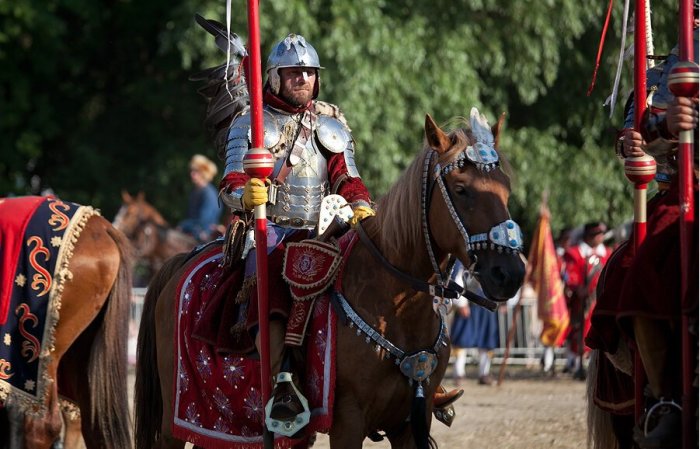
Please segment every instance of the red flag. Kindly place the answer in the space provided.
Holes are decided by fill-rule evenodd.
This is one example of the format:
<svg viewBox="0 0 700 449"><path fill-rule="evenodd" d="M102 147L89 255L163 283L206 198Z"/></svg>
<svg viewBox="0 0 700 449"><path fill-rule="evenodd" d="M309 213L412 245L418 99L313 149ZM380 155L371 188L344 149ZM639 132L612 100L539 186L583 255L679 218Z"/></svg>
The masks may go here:
<svg viewBox="0 0 700 449"><path fill-rule="evenodd" d="M528 258L529 270L529 282L537 293L538 316L543 322L543 327L540 339L544 345L558 347L563 343L569 323L569 315L564 292L564 285L560 274L560 270L551 230L549 210L543 202L541 208L540 217L534 233L530 253Z"/></svg>

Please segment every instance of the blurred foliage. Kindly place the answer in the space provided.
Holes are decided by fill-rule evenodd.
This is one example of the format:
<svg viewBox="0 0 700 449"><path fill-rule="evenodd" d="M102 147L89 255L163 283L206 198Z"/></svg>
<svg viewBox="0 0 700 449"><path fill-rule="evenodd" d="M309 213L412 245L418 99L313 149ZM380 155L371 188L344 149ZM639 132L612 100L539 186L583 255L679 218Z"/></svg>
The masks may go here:
<svg viewBox="0 0 700 449"><path fill-rule="evenodd" d="M263 58L274 43L290 32L302 33L317 49L324 66L320 98L341 105L354 132L361 174L375 197L381 195L406 167L421 146L425 114L429 113L440 123L448 123L452 117L465 116L474 105L495 122L502 111L508 114L500 145L514 167L515 179L510 211L527 233L534 227L542 192L548 191L554 231L601 218L614 227L631 217L632 190L612 149L614 130L621 122L621 109L633 80L630 60L625 64L617 107L612 120L602 105L612 88L621 32L622 2L616 2L595 89L590 97L586 97L607 5L598 1L538 0L505 1L407 0L398 3L386 0L287 0L283 2L261 2L261 30ZM225 2L208 0L100 0L0 1L0 195L37 193L48 186L65 199L99 206L110 219L120 204L120 190L141 191L173 223L184 214L189 181L186 163L194 152L216 156L201 124L206 106L188 75L224 61L210 36L192 20L195 13L225 22ZM657 54L667 52L675 40L676 2L664 0L652 3ZM247 40L245 1L233 1L231 29Z"/></svg>

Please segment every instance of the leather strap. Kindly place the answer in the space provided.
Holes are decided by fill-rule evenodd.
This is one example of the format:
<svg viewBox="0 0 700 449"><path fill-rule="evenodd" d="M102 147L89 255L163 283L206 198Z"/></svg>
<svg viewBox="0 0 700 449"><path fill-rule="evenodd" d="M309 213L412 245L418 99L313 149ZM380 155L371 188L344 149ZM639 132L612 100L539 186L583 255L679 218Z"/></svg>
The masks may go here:
<svg viewBox="0 0 700 449"><path fill-rule="evenodd" d="M391 265L379 251L374 242L369 238L360 221L355 228L362 242L370 252L383 266L392 275L410 285L412 289L430 294L432 296L456 299L463 295L470 301L491 311L495 311L498 306L496 302L461 287L455 281L449 280L448 286L442 286L429 283L410 276Z"/></svg>
<svg viewBox="0 0 700 449"><path fill-rule="evenodd" d="M306 127L303 123L303 117L301 122L299 124L299 129L293 143L285 162L281 167L277 175L274 179L274 183L277 185L282 185L290 172L292 167L290 160L290 156L294 153L297 148L303 149L308 141L308 140L311 135L311 129ZM309 114L309 123L311 124L314 120L314 116L310 112L306 112Z"/></svg>

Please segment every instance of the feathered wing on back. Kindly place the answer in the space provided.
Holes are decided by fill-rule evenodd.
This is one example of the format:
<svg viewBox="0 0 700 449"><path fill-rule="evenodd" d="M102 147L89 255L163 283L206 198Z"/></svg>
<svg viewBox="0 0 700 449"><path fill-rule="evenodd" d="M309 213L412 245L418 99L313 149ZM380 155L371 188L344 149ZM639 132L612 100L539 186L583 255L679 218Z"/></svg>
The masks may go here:
<svg viewBox="0 0 700 449"><path fill-rule="evenodd" d="M220 158L224 156L228 130L232 119L249 104L249 96L241 61L248 55L241 38L235 33L229 33L226 27L218 21L207 19L196 13L195 19L199 25L212 35L218 48L228 55L228 61L218 66L206 69L189 77L193 81L206 81L205 85L199 88L198 92L207 100L207 109L204 123L207 130L213 139Z"/></svg>
<svg viewBox="0 0 700 449"><path fill-rule="evenodd" d="M226 26L216 20L206 19L199 14L195 14L195 19L200 26L215 37L215 42L218 48L225 53L230 52L232 59L236 57L240 59L247 55L246 49L240 37L235 33L229 34Z"/></svg>
<svg viewBox="0 0 700 449"><path fill-rule="evenodd" d="M485 116L481 114L476 107L472 107L470 114L470 122L473 134L477 142L480 142L486 145L490 148L493 148L495 143L491 129Z"/></svg>

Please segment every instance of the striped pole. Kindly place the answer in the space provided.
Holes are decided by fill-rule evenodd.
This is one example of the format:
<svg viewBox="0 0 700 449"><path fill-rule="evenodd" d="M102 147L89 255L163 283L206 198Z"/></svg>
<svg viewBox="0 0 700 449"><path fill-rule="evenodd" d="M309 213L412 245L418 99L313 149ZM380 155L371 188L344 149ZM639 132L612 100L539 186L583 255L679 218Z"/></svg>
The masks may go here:
<svg viewBox="0 0 700 449"><path fill-rule="evenodd" d="M647 105L646 104L647 36L646 16L647 0L637 0L635 4L634 47L634 127L635 131L640 132L642 118ZM653 180L656 169L656 162L649 154L636 158L626 158L625 163L625 174L634 184L634 252L636 252L646 236L646 195L648 182ZM643 405L644 401L643 390L646 379L644 368L638 351L635 351L634 364L635 406L635 421L638 422L643 413Z"/></svg>
<svg viewBox="0 0 700 449"><path fill-rule="evenodd" d="M678 153L680 224L680 240L681 304L688 294L689 288L697 288L697 284L691 287L689 280L689 268L691 254L698 257L691 246L694 221L693 168L694 130L680 131ZM672 69L668 79L668 88L676 97L693 97L698 95L698 66L694 60L694 48L692 32L693 14L691 0L680 0L679 11L679 41L680 53L679 61ZM697 441L694 421L695 401L692 387L695 355L692 350L691 337L687 313L683 313L681 319L683 394L682 400L683 420L683 448L690 448Z"/></svg>
<svg viewBox="0 0 700 449"><path fill-rule="evenodd" d="M259 0L248 0L249 59L248 82L250 92L251 124L251 147L244 157L243 163L245 172L252 178L256 178L264 180L271 175L274 165L272 154L264 146L264 137L262 101L262 83L259 20ZM267 258L267 227L266 204L254 207L256 255L256 266L258 309L258 318L260 339L261 385L263 405L267 403L271 394L270 342L269 329L268 277ZM266 427L263 417L264 441L265 448L272 448L273 444L272 435Z"/></svg>

